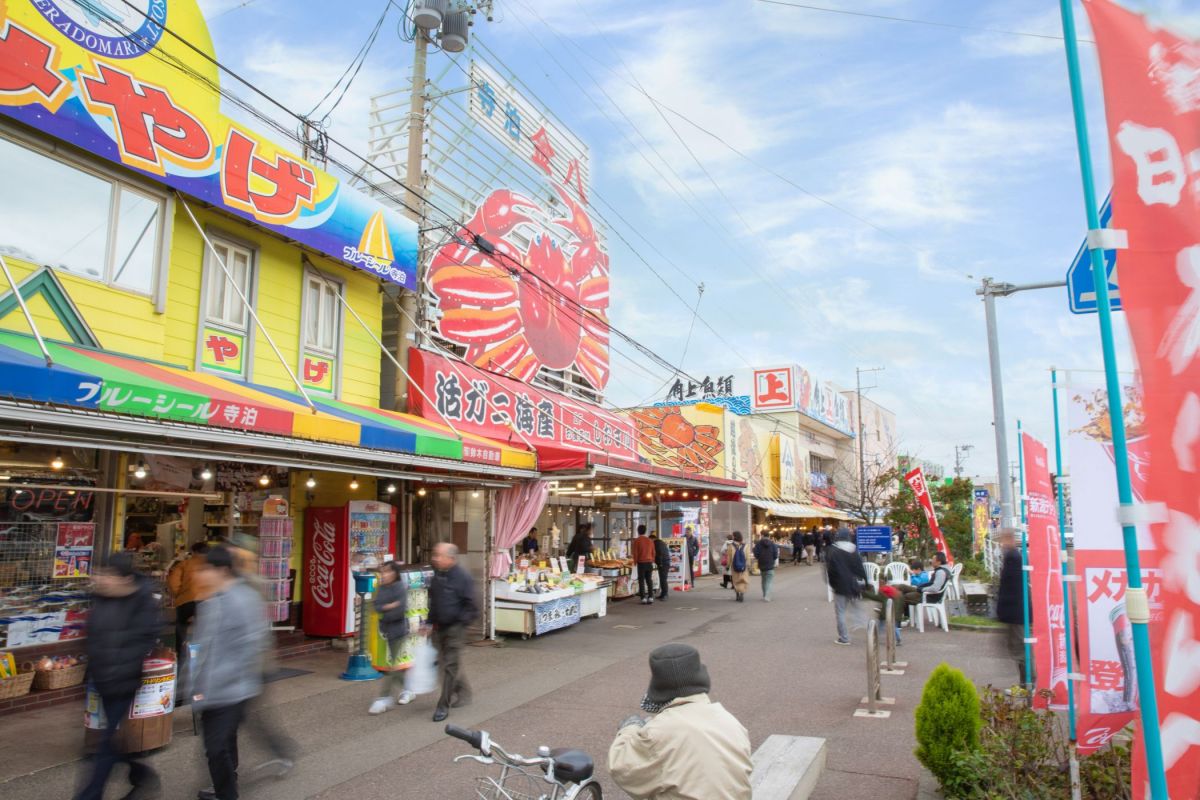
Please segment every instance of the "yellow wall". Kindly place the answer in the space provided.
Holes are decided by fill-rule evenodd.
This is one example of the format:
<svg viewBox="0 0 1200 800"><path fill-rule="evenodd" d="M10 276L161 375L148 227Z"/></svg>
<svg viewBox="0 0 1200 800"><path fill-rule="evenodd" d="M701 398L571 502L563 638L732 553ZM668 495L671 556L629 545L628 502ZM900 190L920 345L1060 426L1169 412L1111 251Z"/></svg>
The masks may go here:
<svg viewBox="0 0 1200 800"><path fill-rule="evenodd" d="M205 243L181 204L177 204L172 234L165 314L156 313L152 299L65 272L55 273L104 349L196 369L196 345ZM225 233L258 247L256 312L294 372L299 369L300 326L303 268L300 249L250 225L192 205L205 229ZM350 314L343 313L342 400L378 406L380 352L372 338ZM346 299L377 337L381 331L381 297L375 277L310 253L311 264L344 283ZM252 382L294 391L295 386L263 336L255 330ZM43 336L66 341L68 335L41 297L31 300L30 310ZM18 307L0 320L0 328L29 333L29 328ZM9 256L6 260L18 282L37 269L36 265ZM8 293L8 286L2 285L0 297Z"/></svg>

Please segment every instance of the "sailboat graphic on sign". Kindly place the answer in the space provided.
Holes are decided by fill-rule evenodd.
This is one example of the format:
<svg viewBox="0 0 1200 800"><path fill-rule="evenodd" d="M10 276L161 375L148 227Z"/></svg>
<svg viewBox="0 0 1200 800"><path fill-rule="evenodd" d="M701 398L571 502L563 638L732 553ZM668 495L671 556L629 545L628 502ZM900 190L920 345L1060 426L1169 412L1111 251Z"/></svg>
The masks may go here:
<svg viewBox="0 0 1200 800"><path fill-rule="evenodd" d="M358 247L359 252L371 256L380 264L386 266L391 264L395 259L389 232L382 211L376 211L369 220L362 233Z"/></svg>

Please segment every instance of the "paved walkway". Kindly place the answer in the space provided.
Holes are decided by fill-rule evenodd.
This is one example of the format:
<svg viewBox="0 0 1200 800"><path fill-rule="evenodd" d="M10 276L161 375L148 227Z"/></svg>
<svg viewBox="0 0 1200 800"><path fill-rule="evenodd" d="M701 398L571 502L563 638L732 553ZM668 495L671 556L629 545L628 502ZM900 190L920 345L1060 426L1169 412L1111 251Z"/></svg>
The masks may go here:
<svg viewBox="0 0 1200 800"><path fill-rule="evenodd" d="M853 648L834 645L833 608L827 603L819 567L784 566L776 579L774 603L761 603L754 590L741 605L713 579L701 579L701 588L646 608L628 600L611 606L609 615L539 639L468 648L465 667L475 690L476 703L453 713L451 722L486 729L506 747L529 755L540 745L581 747L595 756L606 797L623 797L606 775L605 756L618 722L636 709L648 681L647 652L664 641L685 641L699 648L712 676L714 696L747 726L755 748L771 733L826 737L830 749L826 771L813 797L817 800L915 800L925 774L913 756L913 711L927 675L943 660L959 667L979 683L1004 684L1012 670L998 635L967 632L907 632L898 656L910 664L905 676L884 678L884 694L898 698L890 720L855 719L851 716L865 692L865 656L860 633ZM325 653L287 663L314 673L272 683L264 702L305 754L289 778L249 785L243 795L254 800L312 797L324 798L469 797L474 767L451 765L452 757L467 750L431 721L432 696L375 718L364 714L378 684L347 684L336 679L346 660L343 654ZM77 773L80 709L65 707L0 718L0 795L7 800L43 800L69 797ZM206 783L200 740L190 734L190 718L181 712L174 743L151 758L168 783L164 798L186 800ZM243 764L254 764L262 752L253 741L243 744Z"/></svg>

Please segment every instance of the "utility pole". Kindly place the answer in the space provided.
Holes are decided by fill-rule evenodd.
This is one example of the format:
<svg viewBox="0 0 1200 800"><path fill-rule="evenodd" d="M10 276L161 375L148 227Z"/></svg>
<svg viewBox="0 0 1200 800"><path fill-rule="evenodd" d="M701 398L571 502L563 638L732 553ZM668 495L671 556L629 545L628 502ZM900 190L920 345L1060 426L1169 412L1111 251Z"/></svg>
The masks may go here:
<svg viewBox="0 0 1200 800"><path fill-rule="evenodd" d="M961 478L963 470L963 462L962 457L974 449L973 445L968 444L964 445L955 445L955 467L954 469L956 478Z"/></svg>
<svg viewBox="0 0 1200 800"><path fill-rule="evenodd" d="M1020 291L1065 287L1065 281L1039 283L1020 285L994 281L989 277L983 277L981 287L975 292L984 298L994 418L993 423L995 433L998 477L1006 475L1009 462L1007 444L1008 444L995 307L995 296L1007 296ZM1001 498L1001 528L1017 529L1019 523L1015 516L1015 508L1011 483L1006 480L999 480Z"/></svg>
<svg viewBox="0 0 1200 800"><path fill-rule="evenodd" d="M865 438L863 431L862 402L862 389L861 378L862 374L867 373L883 371L885 367L871 368L856 368L856 389L859 477L859 506L865 510L866 499Z"/></svg>
<svg viewBox="0 0 1200 800"><path fill-rule="evenodd" d="M424 284L424 264L421 232L424 228L423 171L423 145L425 121L425 91L429 37L425 30L417 28L415 37L409 117L407 129L406 200L407 214L417 225L417 254L416 285L400 293L399 301L403 312L397 322L395 347L397 360L408 365L408 350L416 345L419 332L414 321L418 319L420 304L419 300ZM408 381L403 371L396 369L394 385L394 408L398 411L408 411Z"/></svg>

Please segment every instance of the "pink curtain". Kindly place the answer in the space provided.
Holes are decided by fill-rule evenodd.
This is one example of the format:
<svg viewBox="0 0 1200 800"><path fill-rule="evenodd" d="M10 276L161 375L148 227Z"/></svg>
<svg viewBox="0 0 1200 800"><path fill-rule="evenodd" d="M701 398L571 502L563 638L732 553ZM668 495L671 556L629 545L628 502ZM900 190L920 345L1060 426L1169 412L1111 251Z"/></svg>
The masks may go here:
<svg viewBox="0 0 1200 800"><path fill-rule="evenodd" d="M500 578L508 574L512 561L509 551L522 539L538 518L547 500L550 481L536 480L517 484L496 494L494 549L491 565L491 577Z"/></svg>

